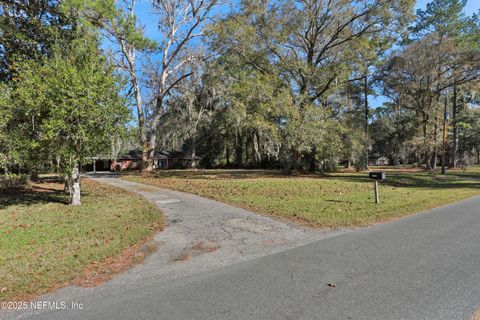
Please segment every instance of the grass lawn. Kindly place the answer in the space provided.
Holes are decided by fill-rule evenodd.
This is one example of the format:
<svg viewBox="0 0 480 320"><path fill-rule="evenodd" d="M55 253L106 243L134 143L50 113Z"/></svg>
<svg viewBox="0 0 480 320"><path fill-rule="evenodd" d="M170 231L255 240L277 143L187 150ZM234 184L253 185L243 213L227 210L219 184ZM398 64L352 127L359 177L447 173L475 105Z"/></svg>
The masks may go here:
<svg viewBox="0 0 480 320"><path fill-rule="evenodd" d="M373 183L366 173L341 173L324 176L313 175L297 176L285 175L278 171L258 171L236 170L162 171L154 174L138 175L124 175L124 179L197 194L242 207L264 214L292 219L312 226L324 228L333 228L363 226L385 221L473 196L480 195L480 179L480 168L475 168L466 172L461 171L449 172L447 176L433 175L422 172L387 172L387 180L380 183L381 205L374 204Z"/></svg>
<svg viewBox="0 0 480 320"><path fill-rule="evenodd" d="M112 187L103 185L87 179L82 179L82 206L67 206L67 196L62 192L63 186L52 178L44 178L41 182L32 184L28 189L9 194L0 194L0 300L27 299L39 294L75 281L79 281L88 275L93 276L102 274L105 278L140 259L139 250L134 254L126 249L134 245L138 246L154 232L163 228L163 217L156 207L137 195Z"/></svg>

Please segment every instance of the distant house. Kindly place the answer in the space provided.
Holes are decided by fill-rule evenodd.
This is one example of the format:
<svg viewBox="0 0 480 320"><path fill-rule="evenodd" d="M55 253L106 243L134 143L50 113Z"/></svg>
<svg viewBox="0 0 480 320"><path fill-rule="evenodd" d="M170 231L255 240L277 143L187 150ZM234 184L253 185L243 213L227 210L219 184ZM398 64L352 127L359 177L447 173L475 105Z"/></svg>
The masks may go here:
<svg viewBox="0 0 480 320"><path fill-rule="evenodd" d="M374 166L386 166L390 164L390 162L389 158L385 157L379 157L381 158L377 158L373 163Z"/></svg>
<svg viewBox="0 0 480 320"><path fill-rule="evenodd" d="M95 156L97 157L93 157L89 158L91 162L88 162L82 166L82 170L85 171L110 171L111 169L112 160L107 156Z"/></svg>
<svg viewBox="0 0 480 320"><path fill-rule="evenodd" d="M161 151L155 152L154 163L154 167L157 169L185 168L192 167L192 161L195 161L196 165L197 163L202 160L202 157L196 156L192 159L191 154L187 154L183 152L177 151Z"/></svg>
<svg viewBox="0 0 480 320"><path fill-rule="evenodd" d="M110 171L116 171L133 170L140 169L142 158L142 152L138 150L133 150L129 152L129 153L118 156L117 159L111 161L110 167Z"/></svg>
<svg viewBox="0 0 480 320"><path fill-rule="evenodd" d="M154 169L161 169L184 168L191 167L192 161L192 155L186 155L185 153L176 151L156 151L154 155ZM127 154L121 155L115 160L111 160L110 165L110 171L118 171L133 170L140 169L142 158L142 152L139 150L132 150ZM195 157L194 160L197 164L202 158L200 157Z"/></svg>
<svg viewBox="0 0 480 320"><path fill-rule="evenodd" d="M104 156L92 157L91 162L84 165L83 168L84 171L115 171L138 170L140 169L142 158L142 152L139 150L133 150L125 154L119 156L114 160ZM190 168L192 163L192 157L182 152L174 151L157 151L154 156L154 169ZM203 158L199 157L194 158L196 165Z"/></svg>

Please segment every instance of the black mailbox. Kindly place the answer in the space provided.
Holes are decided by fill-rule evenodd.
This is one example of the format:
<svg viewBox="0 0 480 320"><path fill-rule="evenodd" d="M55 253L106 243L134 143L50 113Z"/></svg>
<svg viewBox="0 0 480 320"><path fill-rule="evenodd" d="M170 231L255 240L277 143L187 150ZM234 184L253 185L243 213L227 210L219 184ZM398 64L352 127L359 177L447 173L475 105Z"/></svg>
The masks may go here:
<svg viewBox="0 0 480 320"><path fill-rule="evenodd" d="M369 177L376 180L384 180L386 176L385 177L385 172L381 172L379 171L377 172L369 172Z"/></svg>

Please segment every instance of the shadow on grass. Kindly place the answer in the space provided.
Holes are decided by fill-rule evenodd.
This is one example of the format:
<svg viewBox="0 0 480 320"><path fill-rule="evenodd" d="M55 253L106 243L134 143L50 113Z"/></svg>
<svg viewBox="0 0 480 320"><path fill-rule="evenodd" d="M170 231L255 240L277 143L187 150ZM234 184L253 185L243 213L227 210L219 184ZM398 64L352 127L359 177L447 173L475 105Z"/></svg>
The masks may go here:
<svg viewBox="0 0 480 320"><path fill-rule="evenodd" d="M322 175L323 174L302 174L279 170L226 170L168 170L147 174L141 176L163 179L206 179L210 180L221 179L249 179L272 178L293 178L328 179L335 179L347 182L362 183L372 183L373 181L368 176L368 172L358 173L334 173ZM387 179L381 182L381 184L401 188L426 188L439 189L472 188L480 188L480 175L474 173L452 172L447 175L442 175L438 173L432 174L425 172L386 172ZM139 175L137 174L127 173L121 175Z"/></svg>
<svg viewBox="0 0 480 320"><path fill-rule="evenodd" d="M480 180L478 176L472 175L472 177L465 175L443 175L437 174L433 175L426 173L386 173L386 180L380 182L380 184L389 185L387 186L402 188L420 188L443 189L468 188L474 189L475 188L480 188ZM339 179L351 182L374 182L366 174L344 175L341 174L337 175L334 174L329 176L332 178Z"/></svg>
<svg viewBox="0 0 480 320"><path fill-rule="evenodd" d="M147 177L161 178L166 179L172 178L179 179L250 179L283 177L288 178L286 177L304 176L299 174L291 174L286 170L267 170L245 169L206 169L194 170L188 169L182 170L163 170L152 173L124 172L121 173L122 176L130 176L143 175ZM314 177L319 175L311 174L313 175L307 175Z"/></svg>
<svg viewBox="0 0 480 320"><path fill-rule="evenodd" d="M62 189L62 185L58 178L54 177L46 177L44 178L40 178L24 189L14 190L8 190L0 193L0 209L3 209L13 205L19 205L28 206L38 204L55 203L68 204L68 197Z"/></svg>
<svg viewBox="0 0 480 320"><path fill-rule="evenodd" d="M464 173L456 172L454 173L448 173L447 176L454 177L458 179L465 179L476 180L480 180L480 174L478 173Z"/></svg>

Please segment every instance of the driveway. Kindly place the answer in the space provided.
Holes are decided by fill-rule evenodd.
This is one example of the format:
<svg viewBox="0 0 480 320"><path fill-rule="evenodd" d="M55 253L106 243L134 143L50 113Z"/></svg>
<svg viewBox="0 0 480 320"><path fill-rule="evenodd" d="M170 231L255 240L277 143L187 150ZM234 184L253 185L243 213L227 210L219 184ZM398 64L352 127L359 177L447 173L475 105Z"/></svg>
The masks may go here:
<svg viewBox="0 0 480 320"><path fill-rule="evenodd" d="M160 275L163 279L168 280L189 274L236 263L296 247L338 234L343 231L328 232L302 227L287 221L280 221L267 217L236 207L195 195L156 187L120 179L116 175L108 174L101 175L88 175L91 179L125 189L141 195L156 205L166 215L166 228L154 238L159 247L158 251L136 270L132 270L129 274L136 274L140 278L156 277ZM131 277L124 277L127 282L131 281Z"/></svg>

